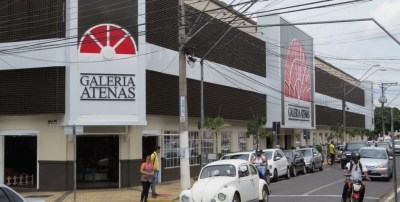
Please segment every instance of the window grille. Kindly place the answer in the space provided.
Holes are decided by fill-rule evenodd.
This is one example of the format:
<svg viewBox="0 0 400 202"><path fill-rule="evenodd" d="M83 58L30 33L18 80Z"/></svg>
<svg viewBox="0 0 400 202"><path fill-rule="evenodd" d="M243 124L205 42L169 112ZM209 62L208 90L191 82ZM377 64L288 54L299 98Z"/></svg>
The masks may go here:
<svg viewBox="0 0 400 202"><path fill-rule="evenodd" d="M199 151L199 142L200 144L199 136L199 132L197 131L189 131L189 152L190 156L189 157L189 161L190 165L196 165L200 164Z"/></svg>
<svg viewBox="0 0 400 202"><path fill-rule="evenodd" d="M232 132L224 131L222 131L221 136L221 151L222 155L224 155L231 152L231 136Z"/></svg>
<svg viewBox="0 0 400 202"><path fill-rule="evenodd" d="M214 153L214 133L210 131L208 131L203 133L203 154L204 154L206 158L209 153ZM209 163L213 161L214 160L207 160L207 163Z"/></svg>
<svg viewBox="0 0 400 202"><path fill-rule="evenodd" d="M243 151L247 151L247 139L246 132L239 132L238 135L238 151L243 152Z"/></svg>
<svg viewBox="0 0 400 202"><path fill-rule="evenodd" d="M164 134L164 147L163 145L164 151L164 157L166 161L165 169L166 168L179 167L180 165L180 152L179 148L180 148L179 144L180 142L179 135L179 131L165 131Z"/></svg>

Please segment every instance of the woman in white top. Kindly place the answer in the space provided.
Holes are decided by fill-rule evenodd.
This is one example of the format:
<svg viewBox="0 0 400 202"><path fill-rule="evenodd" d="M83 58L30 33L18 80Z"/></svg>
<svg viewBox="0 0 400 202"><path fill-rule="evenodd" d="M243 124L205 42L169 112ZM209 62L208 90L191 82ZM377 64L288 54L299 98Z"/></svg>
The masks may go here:
<svg viewBox="0 0 400 202"><path fill-rule="evenodd" d="M262 155L262 149L260 148L256 150L256 156L254 156L250 162L256 165L257 165L260 178L266 180L267 163L267 159Z"/></svg>

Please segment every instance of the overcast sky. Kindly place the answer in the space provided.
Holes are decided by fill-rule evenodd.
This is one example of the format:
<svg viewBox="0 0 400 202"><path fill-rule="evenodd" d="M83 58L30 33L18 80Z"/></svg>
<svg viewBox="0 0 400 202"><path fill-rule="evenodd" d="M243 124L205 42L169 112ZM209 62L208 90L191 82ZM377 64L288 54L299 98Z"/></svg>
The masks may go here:
<svg viewBox="0 0 400 202"><path fill-rule="evenodd" d="M381 89L377 84L391 82L400 82L400 46L386 34L373 22L352 22L347 23L308 25L298 26L314 38L314 43L315 55L320 57L358 79L366 73L364 77L374 82L374 101L377 106L382 106L377 100L381 95ZM306 22L349 19L372 18L376 20L400 41L400 0L375 0L362 3L310 10L286 14L281 15L291 22ZM316 0L259 0L250 10L250 12L275 9L318 1ZM389 106L400 108L400 98L394 99L400 92L400 87L392 86L385 91L385 95L391 103ZM302 7L303 8L345 2L342 0L334 0L329 2ZM380 68L374 67L368 72L366 71L375 64L385 67L387 71L380 71ZM234 0L222 0L227 3L231 3ZM326 56L336 58L338 59L325 58ZM235 3L239 3L242 0L236 0Z"/></svg>

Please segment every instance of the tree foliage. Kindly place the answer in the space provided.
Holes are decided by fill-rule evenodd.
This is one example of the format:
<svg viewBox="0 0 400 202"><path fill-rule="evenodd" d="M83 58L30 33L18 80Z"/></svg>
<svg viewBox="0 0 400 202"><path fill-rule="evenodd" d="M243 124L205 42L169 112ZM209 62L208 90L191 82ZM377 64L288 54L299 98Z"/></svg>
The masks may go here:
<svg viewBox="0 0 400 202"><path fill-rule="evenodd" d="M221 117L220 116L213 118L205 117L204 120L204 129L213 132L215 135L216 141L216 151L218 151L218 136L221 134L224 127L230 126L229 124L225 122L225 120ZM201 129L201 121L199 121L198 124L198 128Z"/></svg>
<svg viewBox="0 0 400 202"><path fill-rule="evenodd" d="M258 141L260 139L258 138L270 137L272 134L272 132L267 132L263 130L262 125L263 127L266 123L266 117L256 115L252 120L251 119L247 125L247 131L246 133L247 137L253 136L254 139ZM259 142L256 143L259 144Z"/></svg>
<svg viewBox="0 0 400 202"><path fill-rule="evenodd" d="M376 107L374 111L375 135L376 134L377 135L381 133L382 131L382 108L380 107ZM392 131L391 130L391 124L390 107L384 107L383 112L384 121L383 121L385 128L385 134L389 134L388 132ZM397 108L393 108L393 123L394 131L399 130L400 130L400 110Z"/></svg>
<svg viewBox="0 0 400 202"><path fill-rule="evenodd" d="M334 132L334 137L331 137L328 139L333 140L335 138L336 138L336 142L338 142L338 138L339 139L343 140L344 135L347 131L346 130L340 123L336 123L335 125L331 126L331 131Z"/></svg>

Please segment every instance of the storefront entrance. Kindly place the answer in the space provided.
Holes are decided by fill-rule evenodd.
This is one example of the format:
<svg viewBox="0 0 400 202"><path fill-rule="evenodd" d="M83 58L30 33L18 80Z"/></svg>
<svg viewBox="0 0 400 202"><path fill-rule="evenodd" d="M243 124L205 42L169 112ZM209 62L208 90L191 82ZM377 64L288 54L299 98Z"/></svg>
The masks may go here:
<svg viewBox="0 0 400 202"><path fill-rule="evenodd" d="M76 157L77 161L77 189L102 188L119 188L119 135L103 135L101 136L78 136L77 139Z"/></svg>
<svg viewBox="0 0 400 202"><path fill-rule="evenodd" d="M3 184L13 187L36 188L37 186L37 136L4 136L4 179Z"/></svg>

